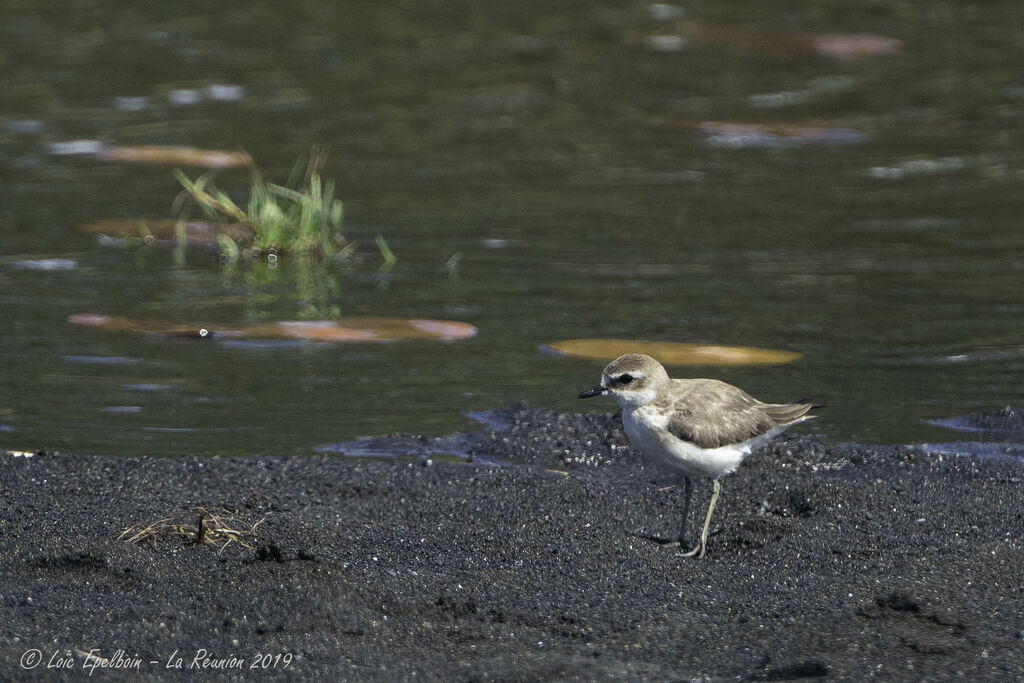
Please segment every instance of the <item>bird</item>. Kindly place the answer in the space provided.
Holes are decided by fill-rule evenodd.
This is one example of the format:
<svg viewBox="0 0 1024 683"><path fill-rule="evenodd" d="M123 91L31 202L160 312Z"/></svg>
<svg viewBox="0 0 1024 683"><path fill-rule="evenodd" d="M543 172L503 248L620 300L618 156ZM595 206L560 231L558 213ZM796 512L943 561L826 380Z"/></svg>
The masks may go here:
<svg viewBox="0 0 1024 683"><path fill-rule="evenodd" d="M684 510L678 546L686 547L686 527L693 487L692 477L710 477L713 481L713 491L699 540L684 556L704 558L711 519L721 489L720 478L736 471L744 458L788 428L814 417L810 401L778 404L762 402L736 386L714 379L673 379L658 360L643 354L625 354L610 362L603 370L600 384L579 394L578 399L610 395L617 401L622 411L622 421L627 437L648 461L680 477L684 486Z"/></svg>

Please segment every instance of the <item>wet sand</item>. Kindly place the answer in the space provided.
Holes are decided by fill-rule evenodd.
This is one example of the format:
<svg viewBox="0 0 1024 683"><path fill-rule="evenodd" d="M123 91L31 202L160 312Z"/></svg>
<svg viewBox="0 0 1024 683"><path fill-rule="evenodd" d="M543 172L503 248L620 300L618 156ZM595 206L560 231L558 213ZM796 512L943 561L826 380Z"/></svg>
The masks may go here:
<svg viewBox="0 0 1024 683"><path fill-rule="evenodd" d="M66 454L0 455L0 544L0 677L80 680L91 663L96 681L123 677L125 668L168 681L218 674L222 665L277 678L344 680L732 679L781 680L826 676L841 679L917 680L926 678L1019 679L1024 675L1024 465L1004 460L929 453L920 447L877 447L830 444L794 434L749 457L736 475L724 479L707 556L699 562L653 540L677 535L682 491L636 458L612 415L565 415L520 406L505 412L508 423L459 440L474 462L378 460L346 457L219 459L134 459ZM199 508L233 511L232 528L256 531L219 550L176 531L132 544L118 538L127 529L159 521L195 527ZM419 454L431 440L405 436L391 442ZM711 484L698 484L694 518L702 516Z"/></svg>

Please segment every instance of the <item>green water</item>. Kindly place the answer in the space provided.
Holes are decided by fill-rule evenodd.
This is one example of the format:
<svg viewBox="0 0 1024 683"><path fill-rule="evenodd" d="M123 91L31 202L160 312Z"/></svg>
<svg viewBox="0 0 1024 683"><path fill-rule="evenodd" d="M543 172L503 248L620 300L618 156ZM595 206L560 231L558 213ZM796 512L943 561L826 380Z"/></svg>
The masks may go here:
<svg viewBox="0 0 1024 683"><path fill-rule="evenodd" d="M1024 232L1021 228L1024 169L1024 7L1017 3L775 3L687 3L679 18L657 19L644 3L316 3L297 1L217 10L196 2L123 8L116 3L76 2L56 11L31 1L0 10L0 447L124 454L292 454L357 436L401 431L441 434L470 427L465 411L493 409L520 400L566 410L612 410L574 399L597 380L601 362L547 356L539 347L562 338L609 337L755 346L798 351L804 358L790 365L672 370L732 381L768 401L810 397L829 406L812 428L827 439L899 443L960 438L923 421L1024 402ZM75 226L106 218L168 218L178 187L169 167L124 165L50 153L50 145L80 138L120 145L177 145L249 151L269 178L282 180L313 142L331 147L324 174L346 202L346 236L360 242L363 262L327 289L286 264L276 272L224 273L212 255L195 250L178 266L166 250L105 248ZM71 326L66 316L87 312L209 325L296 318L311 294L343 314L454 319L477 325L480 335L467 341L337 345L249 344L172 340ZM854 144L718 145L698 128L705 121L811 126L857 132ZM778 37L863 33L900 39L901 51L845 61L818 55ZM173 106L169 94L218 84L243 86L241 99ZM400 262L386 279L376 275L374 235L384 234ZM19 268L18 261L44 258L73 259L73 270ZM658 33L687 38L679 51L653 51L647 39ZM243 191L248 175L237 170L218 175L221 187ZM701 27L742 28L738 38L701 39ZM147 98L135 112L118 97Z"/></svg>

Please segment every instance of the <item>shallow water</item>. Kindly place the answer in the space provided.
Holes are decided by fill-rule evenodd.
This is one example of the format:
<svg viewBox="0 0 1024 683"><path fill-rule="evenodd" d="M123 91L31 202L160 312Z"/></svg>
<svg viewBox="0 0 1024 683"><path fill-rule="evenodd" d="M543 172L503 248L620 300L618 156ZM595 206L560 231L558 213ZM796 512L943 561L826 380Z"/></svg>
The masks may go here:
<svg viewBox="0 0 1024 683"><path fill-rule="evenodd" d="M829 406L808 429L838 441L942 443L963 437L926 421L1024 402L1024 232L1020 231L1024 104L1020 35L1024 6L1010 2L881 7L875 3L845 3L841 9L690 3L676 12L640 4L596 2L556 8L540 3L331 5L297 2L279 8L141 7L130 12L80 5L64 12L0 10L0 65L0 111L0 447L136 454L289 454L362 436L398 431L437 435L475 427L465 414L525 401L565 410L613 409L576 402L575 394L596 381L602 363L546 355L539 348L558 339L599 336L779 348L804 354L793 365L673 370L732 381L768 401L810 397ZM168 167L119 164L54 153L53 145L75 140L247 150L269 178L282 180L313 142L332 148L325 171L346 203L346 236L359 242L364 263L338 275L337 288L292 265L226 274L209 252L191 251L183 267L161 248L105 248L75 226L107 218L168 218L178 189ZM299 318L318 309L349 315L454 319L478 326L476 339L445 343L332 344L170 339L69 326L68 315L94 313L212 326ZM902 40L900 51L848 60L815 53L792 36L872 34ZM384 234L400 262L388 276L377 275L373 237ZM246 172L224 171L219 185L242 191ZM758 124L759 128L702 127L707 122Z"/></svg>

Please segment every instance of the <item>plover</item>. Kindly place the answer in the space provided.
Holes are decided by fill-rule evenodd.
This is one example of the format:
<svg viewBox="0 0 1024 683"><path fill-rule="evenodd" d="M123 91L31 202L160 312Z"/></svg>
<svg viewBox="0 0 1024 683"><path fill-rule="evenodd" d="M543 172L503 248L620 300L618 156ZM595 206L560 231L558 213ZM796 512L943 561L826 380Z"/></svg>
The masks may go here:
<svg viewBox="0 0 1024 683"><path fill-rule="evenodd" d="M807 413L813 407L809 402L770 404L757 400L738 387L713 379L671 379L662 364L649 356L640 354L626 354L609 363L603 371L600 384L579 394L579 399L611 394L622 408L622 421L630 442L639 449L647 460L680 476L684 485L684 510L679 545L685 547L685 533L692 492L692 477L706 476L713 478L713 492L699 541L686 555L704 557L712 513L720 493L719 478L735 471L746 456L789 427L813 417Z"/></svg>

